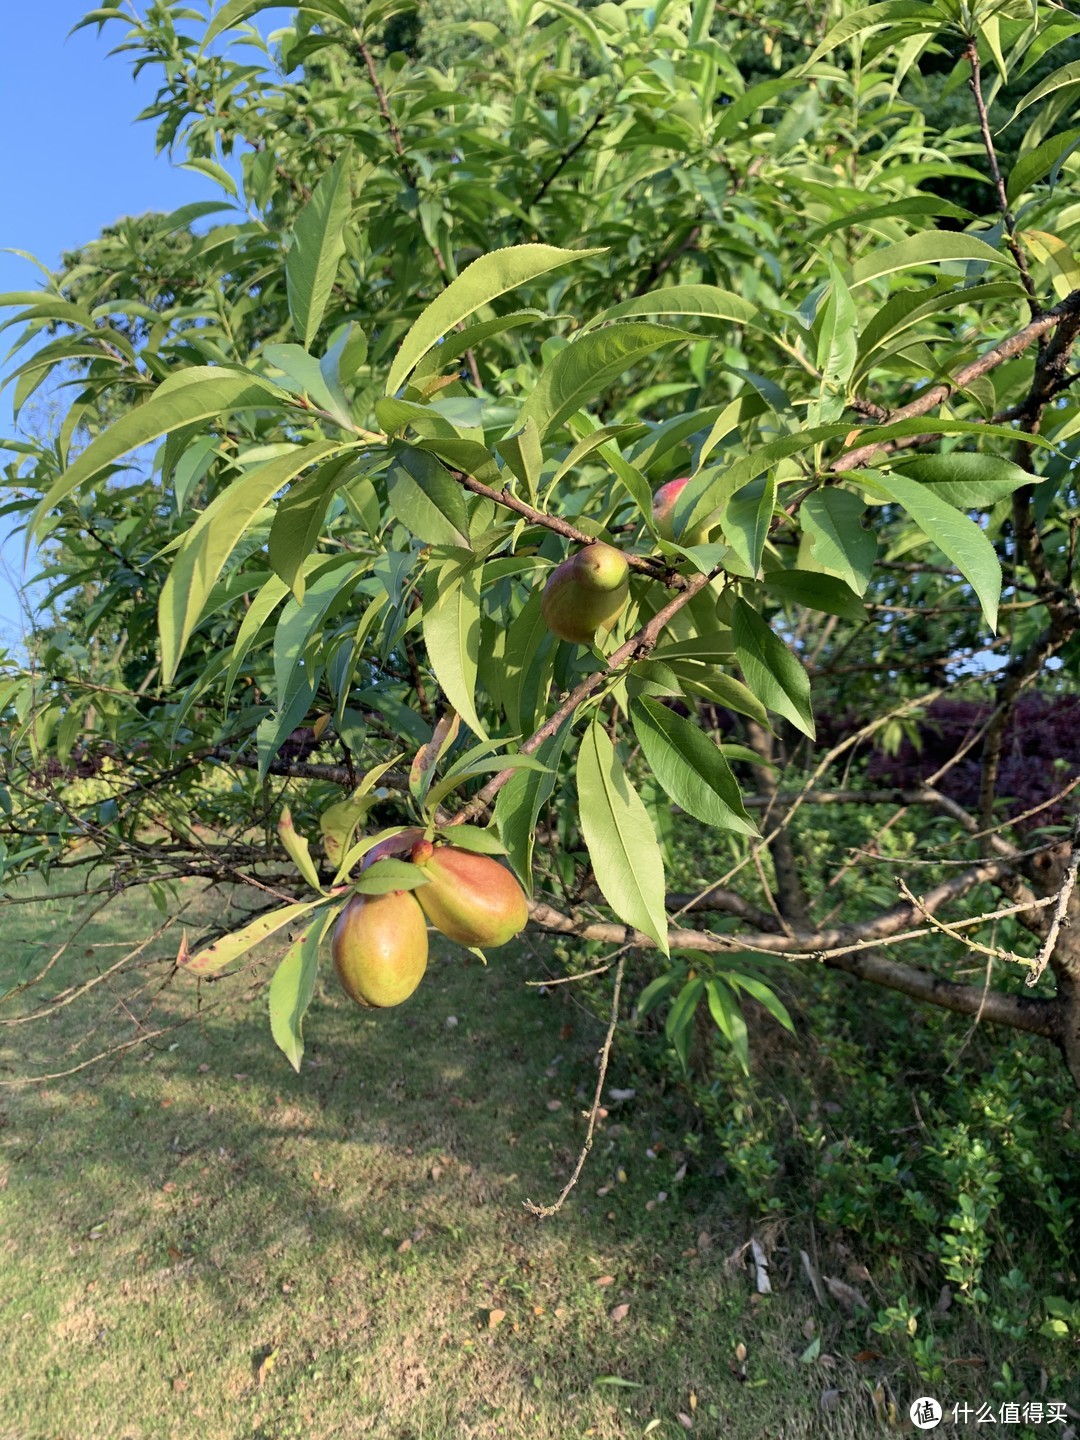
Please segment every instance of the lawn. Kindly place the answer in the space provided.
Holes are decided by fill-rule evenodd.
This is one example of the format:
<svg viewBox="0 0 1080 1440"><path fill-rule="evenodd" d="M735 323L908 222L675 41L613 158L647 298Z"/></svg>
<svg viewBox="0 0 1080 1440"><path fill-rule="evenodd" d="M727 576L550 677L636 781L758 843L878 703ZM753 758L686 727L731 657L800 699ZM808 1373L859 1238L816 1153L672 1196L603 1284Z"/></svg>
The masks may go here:
<svg viewBox="0 0 1080 1440"><path fill-rule="evenodd" d="M611 1104L581 1182L559 1216L538 1222L522 1204L556 1197L579 1150L604 1026L567 986L537 988L549 969L542 944L493 951L487 968L455 946L437 946L423 987L398 1011L364 1013L341 995L327 964L306 1024L308 1051L298 1077L271 1042L264 1008L268 962L213 985L169 973L174 931L72 1004L0 1032L0 1080L65 1070L145 1029L167 1033L60 1080L0 1089L0 1437L4 1440L274 1440L371 1435L394 1440L712 1435L732 1440L865 1435L873 1426L872 1378L848 1353L861 1348L840 1314L822 1316L796 1275L785 1293L759 1300L747 1269L729 1260L750 1239L707 1152L683 1146L691 1112L615 1060L608 1085L637 1094ZM161 918L125 894L82 933L39 986L4 1006L7 1021L109 965ZM58 900L5 910L7 976L41 968L78 904ZM822 1324L837 1342L814 1361L803 1358ZM212 901L191 892L187 923L198 931Z"/></svg>

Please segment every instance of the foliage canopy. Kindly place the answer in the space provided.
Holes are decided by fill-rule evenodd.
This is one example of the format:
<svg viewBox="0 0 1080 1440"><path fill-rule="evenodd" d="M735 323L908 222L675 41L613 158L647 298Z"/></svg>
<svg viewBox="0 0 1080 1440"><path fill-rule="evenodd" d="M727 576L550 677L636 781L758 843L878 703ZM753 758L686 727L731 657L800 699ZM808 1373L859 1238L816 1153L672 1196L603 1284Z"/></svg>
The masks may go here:
<svg viewBox="0 0 1080 1440"><path fill-rule="evenodd" d="M811 959L934 1004L1052 1039L1080 1084L1080 949L1069 763L1037 812L1001 780L1012 716L1027 689L1068 704L1080 654L1072 349L1080 323L1077 73L1069 59L1080 22L1058 5L965 0L778 8L513 0L465 23L398 5L305 0L268 42L254 26L261 0L209 6L165 0L138 17L107 3L86 16L159 77L157 141L220 188L221 199L118 223L36 290L4 297L17 338L7 363L19 410L45 385L62 387L62 425L12 442L4 508L40 546L51 591L27 657L2 676L6 875L78 873L94 895L193 878L246 885L260 913L181 963L205 975L303 920L275 982L275 1035L296 1064L318 948L367 851L389 829L417 824L507 860L533 895L532 922L589 950L662 957L640 973L639 1010L668 1001L667 1034L684 1061L704 1012L745 1058L747 1000L792 1024L776 992L778 962ZM599 647L562 644L542 624L540 592L553 565L598 537L630 558L630 605ZM838 853L824 894L804 885L808 814L916 805L927 816L920 855L890 852L891 821L875 819L859 857ZM904 784L869 784L862 759L919 740L921 718L946 690L973 707L973 722L945 761ZM676 893L678 841L692 821L710 867L691 894ZM656 488L687 475L663 539L651 507ZM925 864L902 896L876 864ZM993 972L990 986L960 977L972 943ZM950 794L949 777L977 762L972 803Z"/></svg>

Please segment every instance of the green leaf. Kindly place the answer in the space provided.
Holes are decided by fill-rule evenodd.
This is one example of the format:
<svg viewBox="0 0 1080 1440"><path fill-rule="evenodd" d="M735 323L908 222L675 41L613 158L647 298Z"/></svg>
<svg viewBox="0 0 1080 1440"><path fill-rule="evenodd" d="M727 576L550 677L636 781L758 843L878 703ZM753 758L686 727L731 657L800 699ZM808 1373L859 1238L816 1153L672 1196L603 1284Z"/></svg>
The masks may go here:
<svg viewBox="0 0 1080 1440"><path fill-rule="evenodd" d="M268 553L272 568L292 590L298 602L303 601L305 589L305 562L317 544L328 509L338 488L354 477L350 468L353 458L350 453L335 458L293 485L278 504L268 539Z"/></svg>
<svg viewBox="0 0 1080 1440"><path fill-rule="evenodd" d="M1074 128L1052 137L1035 148L1020 155L1009 173L1006 188L1007 199L1010 206L1036 182L1056 167L1080 142L1080 128ZM1078 83L1080 83L1080 71L1078 71Z"/></svg>
<svg viewBox="0 0 1080 1440"><path fill-rule="evenodd" d="M1000 252L975 236L952 232L932 231L920 234L874 251L865 256L852 267L851 284L859 285L898 271L923 266L934 266L945 262L978 261L1012 266L1016 262L1006 253Z"/></svg>
<svg viewBox="0 0 1080 1440"><path fill-rule="evenodd" d="M752 575L756 576L760 573L763 550L768 537L776 501L776 479L771 475L755 481L743 488L728 501L723 513L724 537L739 558L744 561Z"/></svg>
<svg viewBox="0 0 1080 1440"><path fill-rule="evenodd" d="M313 996L318 966L320 943L336 912L329 908L325 914L316 912L278 965L269 988L269 1007L271 1031L273 1038L298 1073L304 1050L302 1023Z"/></svg>
<svg viewBox="0 0 1080 1440"><path fill-rule="evenodd" d="M683 284L652 291L611 306L587 322L587 329L628 317L678 315L725 321L738 326L762 325L762 317L757 307L738 295L708 284Z"/></svg>
<svg viewBox="0 0 1080 1440"><path fill-rule="evenodd" d="M466 824L449 826L438 832L441 839L457 848L466 850L472 853L493 856L504 856L507 852L506 847L492 828L484 828ZM543 757L537 756L542 762Z"/></svg>
<svg viewBox="0 0 1080 1440"><path fill-rule="evenodd" d="M1014 281L996 281L967 288L952 277L926 287L904 289L894 294L863 327L859 339L859 359L856 376L865 373L870 367L876 352L884 348L888 342L933 314L965 306L981 307L996 299L1017 294L1020 289Z"/></svg>
<svg viewBox="0 0 1080 1440"><path fill-rule="evenodd" d="M296 831L290 810L287 806L282 812L278 824L278 834L285 848L303 877L314 890L321 892L322 888L317 870L311 857L308 840Z"/></svg>
<svg viewBox="0 0 1080 1440"><path fill-rule="evenodd" d="M1054 71L1025 95L1017 105L1004 128L1008 127L1022 112L1048 95L1065 88L1072 90L1080 87L1080 61L1074 61Z"/></svg>
<svg viewBox="0 0 1080 1440"><path fill-rule="evenodd" d="M221 33L230 28L235 28L263 10L281 8L282 0L229 0L216 14L207 28L200 48L203 52ZM343 0L302 0L301 10L313 15L319 15L338 20L350 30L354 22Z"/></svg>
<svg viewBox="0 0 1080 1440"><path fill-rule="evenodd" d="M705 984L710 1013L718 1028L728 1041L744 1073L749 1073L749 1048L747 1027L738 1004L719 979L710 978Z"/></svg>
<svg viewBox="0 0 1080 1440"><path fill-rule="evenodd" d="M344 230L351 211L350 181L351 157L347 152L342 154L318 183L294 226L285 264L289 311L294 331L304 348L308 349L319 328L345 248Z"/></svg>
<svg viewBox="0 0 1080 1440"><path fill-rule="evenodd" d="M423 631L429 662L448 701L479 738L486 739L486 731L476 711L475 697L481 625L480 612L480 581L483 565L469 557L468 564L455 559L428 571L424 590Z"/></svg>
<svg viewBox="0 0 1080 1440"><path fill-rule="evenodd" d="M495 821L511 865L530 894L532 890L532 866L537 818L553 792L558 775L559 765L572 726L568 720L554 736L550 737L536 752L536 757L546 768L542 771L518 771L498 794L495 806Z"/></svg>
<svg viewBox="0 0 1080 1440"><path fill-rule="evenodd" d="M310 354L302 346L294 344L271 344L264 347L262 356L285 374L286 381L278 381L282 388L304 395L348 431L355 431L348 404L332 365L328 366Z"/></svg>
<svg viewBox="0 0 1080 1440"><path fill-rule="evenodd" d="M287 905L260 916L241 929L216 941L193 956L179 962L186 971L199 975L215 974L281 929L326 903L326 896L320 896L316 900Z"/></svg>
<svg viewBox="0 0 1080 1440"><path fill-rule="evenodd" d="M329 441L297 448L251 471L219 494L201 515L185 536L161 591L158 608L163 680L171 683L185 646L202 613L204 604L228 557L256 515L270 500L274 494L304 469L342 447Z"/></svg>
<svg viewBox="0 0 1080 1440"><path fill-rule="evenodd" d="M304 591L302 602L291 596L284 607L275 629L273 648L276 699L278 707L284 710L290 701L298 668L306 660L309 643L332 608L340 610L367 569L365 562L349 552L322 559Z"/></svg>
<svg viewBox="0 0 1080 1440"><path fill-rule="evenodd" d="M888 474L868 470L859 472L860 481L900 505L924 534L947 556L970 583L978 598L990 629L996 632L1001 583L1001 567L993 546L978 524L936 495L933 491L896 471Z"/></svg>
<svg viewBox="0 0 1080 1440"><path fill-rule="evenodd" d="M387 857L376 861L351 882L353 891L363 894L383 894L401 890L413 890L431 882L418 867L404 860Z"/></svg>
<svg viewBox="0 0 1080 1440"><path fill-rule="evenodd" d="M804 70L815 64L841 45L856 37L885 26L895 27L904 26L904 36L914 33L935 33L944 28L944 18L937 8L923 0L884 0L884 2L859 9L848 15L830 30L805 62Z"/></svg>
<svg viewBox="0 0 1080 1440"><path fill-rule="evenodd" d="M799 554L802 566L833 575L845 582L856 595L864 594L869 584L877 553L877 535L862 525L867 506L862 499L849 491L833 487L826 487L807 496L800 507L799 515L809 555Z"/></svg>
<svg viewBox="0 0 1080 1440"><path fill-rule="evenodd" d="M670 1010L665 1022L665 1035L674 1048L684 1072L688 1070L693 1018L706 984L700 977L692 977L683 985Z"/></svg>
<svg viewBox="0 0 1080 1440"><path fill-rule="evenodd" d="M394 515L410 532L426 544L445 545L468 549L468 510L464 491L439 461L428 452L410 446L394 445L392 462L387 474L388 499Z"/></svg>
<svg viewBox="0 0 1080 1440"><path fill-rule="evenodd" d="M940 499L960 510L987 509L1025 485L1037 484L1046 477L1034 475L1013 462L996 456L965 452L952 452L947 454L931 455L895 460L892 473L899 472L924 486Z"/></svg>
<svg viewBox="0 0 1080 1440"><path fill-rule="evenodd" d="M234 198L238 198L238 190L233 176L219 163L207 157L195 157L180 164L179 168L190 170L207 175L211 179Z"/></svg>
<svg viewBox="0 0 1080 1440"><path fill-rule="evenodd" d="M595 718L582 740L576 769L580 822L599 888L618 917L653 938L666 955L668 948L663 861L653 826L645 806L628 781L625 770L601 724Z"/></svg>
<svg viewBox="0 0 1080 1440"><path fill-rule="evenodd" d="M794 1024L787 1009L769 986L757 978L740 972L726 971L724 977L729 986L743 990L754 998L780 1024L791 1033L795 1034Z"/></svg>
<svg viewBox="0 0 1080 1440"><path fill-rule="evenodd" d="M472 763L465 769L454 771L433 785L428 792L426 807L430 813L447 795L460 788L471 778L479 774L507 770L541 770L542 763L534 756L522 752L490 756Z"/></svg>
<svg viewBox="0 0 1080 1440"><path fill-rule="evenodd" d="M866 620L866 609L859 596L843 581L832 575L799 569L776 569L765 573L764 582L766 591L783 601L831 614L857 623Z"/></svg>
<svg viewBox="0 0 1080 1440"><path fill-rule="evenodd" d="M519 415L518 429L533 421L543 439L590 400L597 396L635 364L650 358L661 348L686 341L691 337L685 332L643 322L621 322L585 334L559 351L545 368L533 391L527 398Z"/></svg>
<svg viewBox="0 0 1080 1440"><path fill-rule="evenodd" d="M424 355L446 334L468 317L498 297L552 270L602 253L602 249L569 250L538 244L527 244L497 250L474 261L423 311L405 335L387 375L385 393L393 396Z"/></svg>
<svg viewBox="0 0 1080 1440"><path fill-rule="evenodd" d="M703 823L745 835L756 836L758 832L745 809L737 781L716 744L696 725L653 700L642 698L631 702L631 717L634 730L648 763L665 792L682 809Z"/></svg>
<svg viewBox="0 0 1080 1440"><path fill-rule="evenodd" d="M737 659L750 690L769 709L785 717L813 740L815 731L810 702L810 681L802 664L762 618L745 600L739 598L734 604L732 616L732 633Z"/></svg>
<svg viewBox="0 0 1080 1440"><path fill-rule="evenodd" d="M828 300L821 314L817 343L817 364L825 385L846 386L855 364L858 346L857 325L857 311L847 286L834 261L829 257L831 284Z"/></svg>
<svg viewBox="0 0 1080 1440"><path fill-rule="evenodd" d="M210 366L190 368L169 376L144 404L121 416L110 428L90 443L47 492L31 516L30 529L34 534L45 514L84 483L97 476L124 455L180 427L241 409L281 406L287 400L281 391L264 379L245 373Z"/></svg>

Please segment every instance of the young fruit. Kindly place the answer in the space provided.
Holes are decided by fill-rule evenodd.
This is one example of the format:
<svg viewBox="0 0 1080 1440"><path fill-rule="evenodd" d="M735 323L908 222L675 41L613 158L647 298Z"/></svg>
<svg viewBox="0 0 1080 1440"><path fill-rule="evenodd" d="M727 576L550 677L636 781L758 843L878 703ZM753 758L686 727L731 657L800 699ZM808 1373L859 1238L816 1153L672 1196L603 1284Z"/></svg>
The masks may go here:
<svg viewBox="0 0 1080 1440"><path fill-rule="evenodd" d="M665 540L675 542L673 519L676 502L691 477L686 476L667 482L655 491L652 505L653 519L660 537ZM709 526L699 526L682 535L677 542L686 547L704 543L707 538Z"/></svg>
<svg viewBox="0 0 1080 1440"><path fill-rule="evenodd" d="M542 596L541 609L547 628L559 638L572 643L584 645L590 644L598 627L610 631L627 603L629 568L625 556L612 546L596 541L554 567L549 576Z"/></svg>
<svg viewBox="0 0 1080 1440"><path fill-rule="evenodd" d="M411 891L396 891L378 895L354 895L342 910L335 927L332 940L332 956L339 981L348 995L361 1006L380 1008L396 1006L408 998L418 986L425 972L428 958L428 936L424 914Z"/></svg>
<svg viewBox="0 0 1080 1440"><path fill-rule="evenodd" d="M429 841L420 841L413 849L411 859L430 882L413 892L429 921L447 937L463 945L490 949L506 943L525 927L528 917L526 896L513 875L493 858L449 846L434 847Z"/></svg>

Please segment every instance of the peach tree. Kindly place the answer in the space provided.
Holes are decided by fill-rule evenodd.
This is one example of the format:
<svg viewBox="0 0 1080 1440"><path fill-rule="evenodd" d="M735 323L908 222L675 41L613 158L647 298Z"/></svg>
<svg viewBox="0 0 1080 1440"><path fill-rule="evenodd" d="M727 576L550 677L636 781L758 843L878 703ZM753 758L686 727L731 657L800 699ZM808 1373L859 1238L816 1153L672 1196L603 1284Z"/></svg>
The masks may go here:
<svg viewBox="0 0 1080 1440"><path fill-rule="evenodd" d="M610 1040L627 995L658 1015L683 1062L703 1017L746 1059L750 1011L793 1025L776 989L821 967L1056 1044L1080 1084L1080 861L1073 766L1063 758L1038 805L1002 776L1026 692L1069 704L1080 659L1073 349L1080 323L1077 18L1043 0L834 0L822 7L516 0L451 23L392 0L304 0L271 32L262 0L115 2L86 15L140 69L157 73L156 143L215 189L216 199L116 224L24 293L4 295L19 433L10 440L3 507L40 560L41 604L25 649L0 671L4 887L33 872L96 903L147 885L167 912L179 882L227 883L245 898L244 923L179 944L177 985L215 975L273 936L283 954L269 986L273 1034L298 1069L321 942L354 898L423 892L431 853L480 859L527 892L529 926L555 936L572 971L605 969L613 984ZM941 696L969 704L973 719L941 762L902 784L873 782L871 757L918 743ZM834 845L826 884L806 864L809 845ZM948 781L975 768L966 804ZM13 959L12 985L36 979Z"/></svg>

